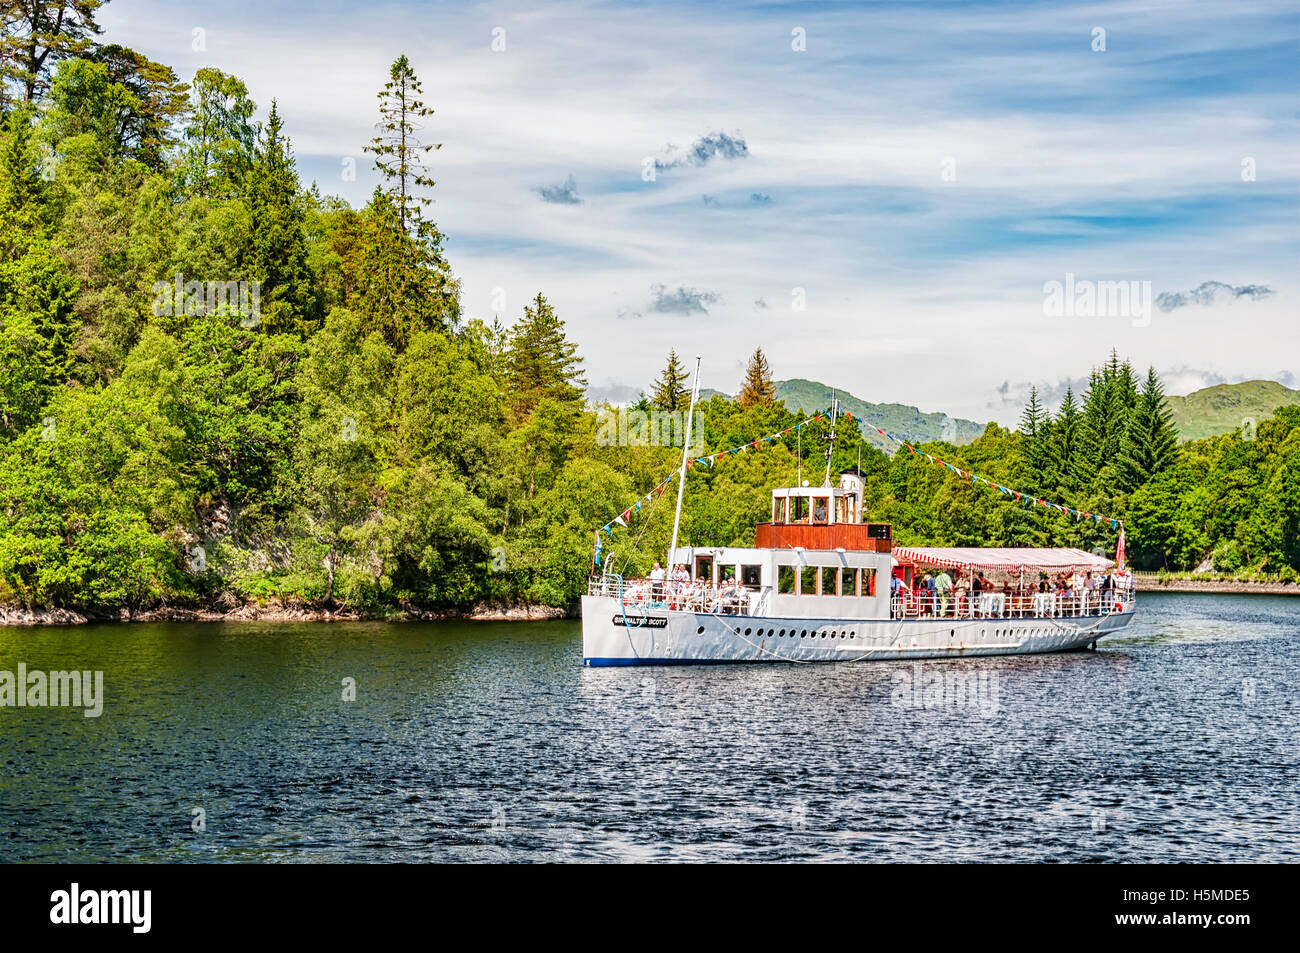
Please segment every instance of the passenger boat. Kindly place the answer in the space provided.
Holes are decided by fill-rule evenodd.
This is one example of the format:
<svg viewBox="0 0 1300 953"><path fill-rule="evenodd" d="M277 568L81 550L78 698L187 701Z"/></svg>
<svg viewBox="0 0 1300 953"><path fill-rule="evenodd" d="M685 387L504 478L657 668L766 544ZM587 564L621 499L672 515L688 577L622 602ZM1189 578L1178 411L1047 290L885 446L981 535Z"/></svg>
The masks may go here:
<svg viewBox="0 0 1300 953"><path fill-rule="evenodd" d="M890 524L865 519L863 474L855 469L838 473L838 485L831 485L829 455L824 485L773 488L770 522L757 525L753 547L676 545L687 459L683 456L667 579L628 579L609 571L593 575L581 604L584 666L755 662L839 662L1028 654L1078 650L1129 625L1136 610L1132 576L1123 568L1122 536L1117 561L1073 548L958 548L894 546ZM947 575L951 585L932 590L921 583L926 571ZM992 585L975 592L975 579ZM1058 584L1067 573L1074 583Z"/></svg>

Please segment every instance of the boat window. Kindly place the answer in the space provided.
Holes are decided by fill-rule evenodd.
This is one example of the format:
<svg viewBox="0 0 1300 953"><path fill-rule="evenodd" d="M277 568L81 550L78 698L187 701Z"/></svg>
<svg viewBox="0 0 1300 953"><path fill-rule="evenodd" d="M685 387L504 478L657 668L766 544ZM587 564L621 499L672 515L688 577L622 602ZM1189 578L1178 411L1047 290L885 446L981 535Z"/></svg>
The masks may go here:
<svg viewBox="0 0 1300 953"><path fill-rule="evenodd" d="M795 594L795 568L792 566L780 566L778 569L778 592L782 594Z"/></svg>
<svg viewBox="0 0 1300 953"><path fill-rule="evenodd" d="M760 587L761 583L761 566L757 565L742 565L740 568L742 581L745 586L756 588Z"/></svg>
<svg viewBox="0 0 1300 953"><path fill-rule="evenodd" d="M718 571L719 583L730 581L736 578L736 566L733 564L719 564Z"/></svg>
<svg viewBox="0 0 1300 953"><path fill-rule="evenodd" d="M873 568L865 568L861 570L861 576L859 594L863 596L874 597L876 594L876 570Z"/></svg>
<svg viewBox="0 0 1300 953"><path fill-rule="evenodd" d="M812 566L804 566L800 571L800 595L815 595L818 590L818 567Z"/></svg>
<svg viewBox="0 0 1300 953"><path fill-rule="evenodd" d="M813 517L812 522L816 524L825 524L827 521L827 515L828 501L826 497L819 496L813 498L812 502L813 508Z"/></svg>
<svg viewBox="0 0 1300 953"><path fill-rule="evenodd" d="M773 497L772 523L782 523L786 522L786 497Z"/></svg>
<svg viewBox="0 0 1300 953"><path fill-rule="evenodd" d="M789 521L793 523L804 523L808 522L809 509L809 498L802 496L790 497L790 511Z"/></svg>
<svg viewBox="0 0 1300 953"><path fill-rule="evenodd" d="M835 518L835 523L844 523L849 521L847 510L848 497L842 496L836 497Z"/></svg>
<svg viewBox="0 0 1300 953"><path fill-rule="evenodd" d="M697 556L695 562L695 578L699 580L705 580L711 584L712 580L712 574L713 558L710 556Z"/></svg>
<svg viewBox="0 0 1300 953"><path fill-rule="evenodd" d="M857 585L858 577L858 569L849 567L842 567L840 573L840 595L845 596L854 596L858 595Z"/></svg>

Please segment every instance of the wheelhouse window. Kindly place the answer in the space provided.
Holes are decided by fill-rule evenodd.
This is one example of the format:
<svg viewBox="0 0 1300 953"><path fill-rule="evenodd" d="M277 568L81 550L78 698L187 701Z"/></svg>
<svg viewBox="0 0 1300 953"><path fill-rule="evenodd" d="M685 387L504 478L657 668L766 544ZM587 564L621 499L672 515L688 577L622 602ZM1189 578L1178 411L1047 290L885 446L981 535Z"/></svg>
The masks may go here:
<svg viewBox="0 0 1300 953"><path fill-rule="evenodd" d="M835 502L835 523L844 523L849 522L848 509L848 498L844 496L837 496Z"/></svg>
<svg viewBox="0 0 1300 953"><path fill-rule="evenodd" d="M761 565L742 565L740 568L742 582L745 586L758 589L761 585Z"/></svg>
<svg viewBox="0 0 1300 953"><path fill-rule="evenodd" d="M819 567L811 566L803 566L800 571L800 584L799 595L816 595L818 592L819 574Z"/></svg>
<svg viewBox="0 0 1300 953"><path fill-rule="evenodd" d="M773 497L772 520L773 523L786 523L786 513L787 497Z"/></svg>
<svg viewBox="0 0 1300 953"><path fill-rule="evenodd" d="M793 523L806 523L809 519L809 501L808 497L802 496L790 497L790 517L789 521Z"/></svg>
<svg viewBox="0 0 1300 953"><path fill-rule="evenodd" d="M813 517L812 522L815 524L823 524L827 523L828 503L827 497L818 496L813 498L812 502L813 510Z"/></svg>
<svg viewBox="0 0 1300 953"><path fill-rule="evenodd" d="M791 566L780 566L778 569L778 592L781 594L795 594L796 586L796 578L795 567Z"/></svg>
<svg viewBox="0 0 1300 953"><path fill-rule="evenodd" d="M842 567L840 571L840 587L839 594L842 596L855 596L859 595L858 587L859 573L858 569L850 567Z"/></svg>
<svg viewBox="0 0 1300 953"><path fill-rule="evenodd" d="M860 570L861 576L859 593L863 596L874 597L876 594L876 569L872 568L864 568Z"/></svg>

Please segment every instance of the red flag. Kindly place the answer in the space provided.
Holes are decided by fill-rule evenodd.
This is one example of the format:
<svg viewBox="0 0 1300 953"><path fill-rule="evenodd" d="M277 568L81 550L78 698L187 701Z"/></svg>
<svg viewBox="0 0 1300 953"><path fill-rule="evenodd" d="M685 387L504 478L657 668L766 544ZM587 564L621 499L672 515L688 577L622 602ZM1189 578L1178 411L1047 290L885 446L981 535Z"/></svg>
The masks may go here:
<svg viewBox="0 0 1300 953"><path fill-rule="evenodd" d="M1116 558L1117 565L1119 570L1124 570L1126 557L1125 546L1125 536L1123 528L1121 527L1117 545Z"/></svg>

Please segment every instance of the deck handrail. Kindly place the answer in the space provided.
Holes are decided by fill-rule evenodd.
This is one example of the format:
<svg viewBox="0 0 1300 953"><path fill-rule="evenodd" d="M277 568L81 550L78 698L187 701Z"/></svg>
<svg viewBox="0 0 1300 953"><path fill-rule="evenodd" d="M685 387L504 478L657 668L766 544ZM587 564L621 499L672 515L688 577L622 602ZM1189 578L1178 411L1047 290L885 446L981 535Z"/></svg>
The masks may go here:
<svg viewBox="0 0 1300 953"><path fill-rule="evenodd" d="M1135 588L1130 585L1112 589L997 592L975 595L965 590L947 592L904 589L891 594L889 618L894 619L951 618L972 619L1062 618L1105 615L1133 610L1137 601ZM712 587L698 580L689 582L625 578L612 574L591 576L587 595L617 598L624 608L671 610L766 617L770 610L772 587L761 587L755 599L753 590L747 587ZM808 596L809 602L820 597Z"/></svg>

